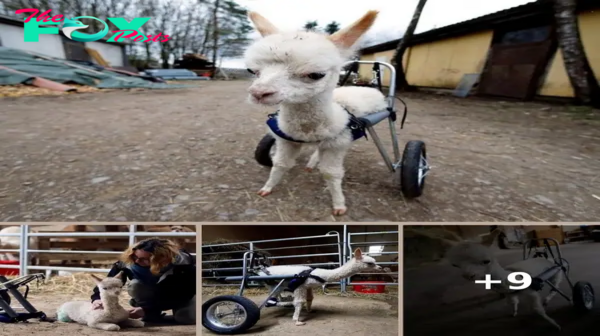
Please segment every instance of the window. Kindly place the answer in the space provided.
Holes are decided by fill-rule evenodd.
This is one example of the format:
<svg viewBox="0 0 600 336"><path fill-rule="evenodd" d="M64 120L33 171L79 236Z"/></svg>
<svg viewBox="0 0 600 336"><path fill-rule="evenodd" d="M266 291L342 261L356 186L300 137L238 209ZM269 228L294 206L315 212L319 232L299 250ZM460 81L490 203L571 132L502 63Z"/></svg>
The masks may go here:
<svg viewBox="0 0 600 336"><path fill-rule="evenodd" d="M369 256L381 256L381 252L383 252L384 246L378 245L374 245L376 246L369 246L368 252Z"/></svg>
<svg viewBox="0 0 600 336"><path fill-rule="evenodd" d="M507 32L503 34L500 40L500 44L513 44L530 43L541 42L548 39L551 31L550 26L541 26L543 27L538 27Z"/></svg>

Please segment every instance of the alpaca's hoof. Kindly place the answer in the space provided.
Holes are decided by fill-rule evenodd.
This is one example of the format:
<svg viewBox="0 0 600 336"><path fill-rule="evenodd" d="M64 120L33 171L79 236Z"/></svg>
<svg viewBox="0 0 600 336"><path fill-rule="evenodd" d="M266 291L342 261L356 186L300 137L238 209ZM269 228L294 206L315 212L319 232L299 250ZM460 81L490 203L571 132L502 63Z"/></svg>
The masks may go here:
<svg viewBox="0 0 600 336"><path fill-rule="evenodd" d="M271 191L262 189L256 193L258 194L258 195L262 197L263 197L267 196L271 194Z"/></svg>
<svg viewBox="0 0 600 336"><path fill-rule="evenodd" d="M110 325L105 328L106 331L119 331L121 329L120 326L116 325Z"/></svg>
<svg viewBox="0 0 600 336"><path fill-rule="evenodd" d="M304 170L309 173L312 173L314 169L313 167L305 167Z"/></svg>
<svg viewBox="0 0 600 336"><path fill-rule="evenodd" d="M345 208L334 208L332 214L335 216L339 216L343 215L347 212L347 208L343 207Z"/></svg>
<svg viewBox="0 0 600 336"><path fill-rule="evenodd" d="M307 324L304 322L296 321L295 324L297 326L301 326Z"/></svg>

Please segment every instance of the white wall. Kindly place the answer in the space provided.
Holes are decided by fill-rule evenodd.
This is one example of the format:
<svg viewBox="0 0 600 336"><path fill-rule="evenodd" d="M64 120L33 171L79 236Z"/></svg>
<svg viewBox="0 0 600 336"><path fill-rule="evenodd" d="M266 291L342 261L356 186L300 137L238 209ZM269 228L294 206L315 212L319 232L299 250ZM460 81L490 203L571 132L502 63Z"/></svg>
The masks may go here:
<svg viewBox="0 0 600 336"><path fill-rule="evenodd" d="M86 42L85 45L87 47L95 50L100 53L100 54L112 67L117 66L124 66L123 61L122 46L117 44L111 45L110 43L92 42Z"/></svg>
<svg viewBox="0 0 600 336"><path fill-rule="evenodd" d="M60 35L56 34L55 35L43 34L39 34L39 42L24 42L24 28L0 23L0 38L2 46L22 50L30 51L54 57L65 58L65 54L64 49Z"/></svg>

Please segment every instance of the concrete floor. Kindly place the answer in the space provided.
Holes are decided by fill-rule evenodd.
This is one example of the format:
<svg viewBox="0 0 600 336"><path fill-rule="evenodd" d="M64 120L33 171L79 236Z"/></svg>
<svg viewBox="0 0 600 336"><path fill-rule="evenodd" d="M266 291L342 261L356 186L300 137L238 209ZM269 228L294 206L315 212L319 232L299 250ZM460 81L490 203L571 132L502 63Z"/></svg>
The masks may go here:
<svg viewBox="0 0 600 336"><path fill-rule="evenodd" d="M530 308L522 303L519 307L519 316L511 317L511 309L498 295L485 290L483 286L471 283L461 277L459 270L448 265L435 264L404 270L404 336L453 335L469 336L492 335L504 336L559 335L576 336L597 335L600 328L600 300L596 299L596 307L586 315L577 315L566 300L557 294L547 308L548 315L563 327L560 333L539 317L530 312ZM596 296L600 296L600 243L584 243L580 244L563 245L562 250L563 256L571 265L570 277L573 282L582 281L590 282L595 290ZM522 259L522 249L496 251L500 264L504 266ZM567 282L563 281L560 288L570 295L570 291Z"/></svg>

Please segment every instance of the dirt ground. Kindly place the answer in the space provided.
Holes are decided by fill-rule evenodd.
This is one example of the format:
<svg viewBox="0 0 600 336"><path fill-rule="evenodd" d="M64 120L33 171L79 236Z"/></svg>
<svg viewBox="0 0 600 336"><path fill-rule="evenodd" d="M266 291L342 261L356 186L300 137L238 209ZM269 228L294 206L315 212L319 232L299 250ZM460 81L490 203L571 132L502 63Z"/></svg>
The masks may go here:
<svg viewBox="0 0 600 336"><path fill-rule="evenodd" d="M104 331L90 328L86 326L72 323L53 322L55 323L41 322L33 318L29 323L7 324L3 324L0 330L0 335L26 335L24 334L51 336L76 335L85 336L114 335L114 332ZM62 296L59 294L46 294L37 292L29 295L28 300L37 310L45 312L50 318L56 318L56 310L63 302L74 300L88 300L90 297L80 296ZM170 326L148 326L140 329L134 328L121 329L118 333L133 336L163 335L182 336L195 336L197 333L197 326L168 325ZM129 308L125 301L121 302L124 307Z"/></svg>
<svg viewBox="0 0 600 336"><path fill-rule="evenodd" d="M248 331L246 335L267 336L295 335L330 336L354 335L359 336L379 335L384 336L395 336L399 334L398 308L397 301L390 303L377 300L372 300L361 298L316 295L313 304L313 310L310 314L303 310L301 314L301 320L307 323L302 326L296 326L292 320L293 308L275 307L262 309L260 319L256 325ZM260 305L267 295L261 296L245 296ZM210 335L216 335L203 327L202 327L203 334ZM203 303L213 296L202 295Z"/></svg>
<svg viewBox="0 0 600 336"><path fill-rule="evenodd" d="M419 93L405 95L409 113L404 130L399 130L402 147L410 138L426 141L431 170L424 196L414 201L404 201L392 176L386 169L372 141L359 140L346 159L347 171L344 186L349 213L335 220L330 213L330 197L319 174L303 172L302 167L308 159L305 155L271 195L263 199L255 194L266 180L270 170L258 165L253 158L255 146L266 131L264 121L272 109L248 105L246 99L247 81L205 83L198 88L160 91L114 92L48 97L5 98L0 100L0 221L332 221L596 221L600 215L600 112L558 105L466 99ZM386 124L377 126L381 137L390 145Z"/></svg>
<svg viewBox="0 0 600 336"><path fill-rule="evenodd" d="M600 316L600 302L598 298L600 287L600 261L597 256L600 249L600 243L575 243L561 246L563 258L567 260L570 266L569 276L574 285L578 281L588 281L594 289L596 298L595 307L590 311L584 314L577 313L567 300L559 295L554 297L546 309L547 314L563 328L560 333L547 322L533 313L527 302L520 303L517 317L512 317L512 308L496 294L486 290L483 285L473 284L462 278L459 270L449 265L436 263L404 270L404 336L435 336L439 335L458 336L478 336L484 334L494 336L562 335L567 336L590 336L598 334L598 323ZM522 249L516 248L509 250L497 250L496 255L500 264L505 266L523 259ZM572 295L567 282L563 280L559 287L566 295ZM549 289L546 285L542 295L546 295Z"/></svg>

